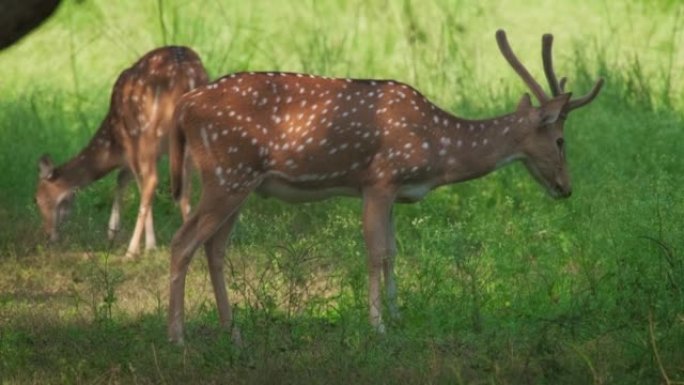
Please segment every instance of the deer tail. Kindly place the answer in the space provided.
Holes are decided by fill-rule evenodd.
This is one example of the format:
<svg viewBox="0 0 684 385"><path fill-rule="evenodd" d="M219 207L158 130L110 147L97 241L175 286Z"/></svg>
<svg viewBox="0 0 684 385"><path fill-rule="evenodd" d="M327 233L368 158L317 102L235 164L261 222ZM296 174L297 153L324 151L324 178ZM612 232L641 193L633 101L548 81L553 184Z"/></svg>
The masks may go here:
<svg viewBox="0 0 684 385"><path fill-rule="evenodd" d="M184 107L179 103L174 111L174 115L169 135L169 156L170 168L171 190L173 199L178 202L182 193L183 177L184 177L183 170L186 159L186 137L182 125Z"/></svg>

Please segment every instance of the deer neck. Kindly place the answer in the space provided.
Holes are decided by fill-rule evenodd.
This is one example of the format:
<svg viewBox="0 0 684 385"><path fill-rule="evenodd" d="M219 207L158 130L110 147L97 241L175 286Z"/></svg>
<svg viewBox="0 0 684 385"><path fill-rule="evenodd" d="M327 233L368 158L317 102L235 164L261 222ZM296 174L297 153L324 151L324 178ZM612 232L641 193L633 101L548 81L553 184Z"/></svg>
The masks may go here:
<svg viewBox="0 0 684 385"><path fill-rule="evenodd" d="M86 147L81 150L78 154L62 165L57 168L56 172L59 177L61 184L72 190L84 187L108 174L112 170L122 165L122 150L118 143L114 138L111 126L106 118L106 120Z"/></svg>
<svg viewBox="0 0 684 385"><path fill-rule="evenodd" d="M452 117L447 120L448 124L440 129L440 137L438 141L438 152L441 163L442 177L442 184L454 183L479 177L487 174L513 161L523 157L521 144L527 124L527 118L524 113L518 111L513 113L483 120L468 120Z"/></svg>

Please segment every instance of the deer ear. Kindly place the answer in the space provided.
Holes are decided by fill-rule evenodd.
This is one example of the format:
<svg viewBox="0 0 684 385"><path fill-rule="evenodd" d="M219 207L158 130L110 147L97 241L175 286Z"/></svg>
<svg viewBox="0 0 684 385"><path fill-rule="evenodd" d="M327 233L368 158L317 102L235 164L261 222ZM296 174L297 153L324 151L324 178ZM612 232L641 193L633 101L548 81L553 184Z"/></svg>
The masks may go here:
<svg viewBox="0 0 684 385"><path fill-rule="evenodd" d="M54 165L49 155L45 154L39 159L38 165L39 169L39 175L41 179L50 180L54 177L54 173L55 169Z"/></svg>
<svg viewBox="0 0 684 385"><path fill-rule="evenodd" d="M566 106L570 100L572 93L564 93L554 98L543 104L540 108L540 116L541 124L548 124L556 122L560 116Z"/></svg>

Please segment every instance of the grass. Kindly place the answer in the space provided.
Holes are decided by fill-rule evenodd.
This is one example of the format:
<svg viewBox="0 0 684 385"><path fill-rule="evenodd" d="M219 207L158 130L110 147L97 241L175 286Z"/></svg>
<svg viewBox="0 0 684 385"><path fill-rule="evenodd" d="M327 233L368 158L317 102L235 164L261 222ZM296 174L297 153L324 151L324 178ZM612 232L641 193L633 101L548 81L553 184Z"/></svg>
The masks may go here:
<svg viewBox="0 0 684 385"><path fill-rule="evenodd" d="M684 380L684 218L682 144L684 121L684 52L681 48L682 5L675 1L505 1L416 1L240 2L159 0L154 2L68 1L40 31L0 54L0 163L3 169L0 185L0 383L329 383L564 384L681 384ZM128 264L121 260L138 204L134 188L127 195L123 235L112 244L104 240L115 179L112 175L78 193L75 211L58 246L44 245L33 200L37 157L48 151L61 163L85 144L105 112L112 83L119 72L147 50L164 43L189 44L201 54L212 76L240 70L291 70L338 76L393 78L413 84L441 106L464 117L480 117L511 110L525 89L495 48L494 30L505 27L514 48L533 72L540 76L539 38L544 31L556 34L555 61L559 74L570 76L571 90L588 90L596 76L606 77L606 88L592 105L573 113L566 126L574 194L569 201L547 199L521 166L507 167L486 178L437 190L421 203L396 207L399 253L397 264L402 319L384 337L373 334L366 322L366 263L360 228L360 202L349 198L295 206L251 197L237 226L227 258L230 292L247 345L239 350L219 330L205 262L200 254L192 264L187 287L188 344L181 349L165 343L168 272L168 243L181 219L169 196L166 164L154 208L160 249Z"/></svg>

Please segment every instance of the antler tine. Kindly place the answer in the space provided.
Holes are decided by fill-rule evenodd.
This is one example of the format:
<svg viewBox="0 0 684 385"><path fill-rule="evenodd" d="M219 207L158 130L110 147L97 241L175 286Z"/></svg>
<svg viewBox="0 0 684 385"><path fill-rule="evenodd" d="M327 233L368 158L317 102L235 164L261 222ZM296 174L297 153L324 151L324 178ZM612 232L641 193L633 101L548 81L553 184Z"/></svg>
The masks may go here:
<svg viewBox="0 0 684 385"><path fill-rule="evenodd" d="M567 110L568 111L581 107L591 102L598 94L601 89L604 82L604 78L599 78L589 93L579 98L570 101L568 105Z"/></svg>
<svg viewBox="0 0 684 385"><path fill-rule="evenodd" d="M552 53L553 35L549 34L544 34L542 38L542 55L544 71L550 87L551 92L553 97L560 95L562 92L562 88L559 83L556 76L553 65Z"/></svg>
<svg viewBox="0 0 684 385"><path fill-rule="evenodd" d="M523 80L541 103L545 102L549 100L549 98L536 80L531 75L514 54L507 40L505 32L501 29L496 32L496 39L500 50L503 56Z"/></svg>
<svg viewBox="0 0 684 385"><path fill-rule="evenodd" d="M563 93L565 92L565 86L567 81L567 77L562 77L559 82L559 84L560 92Z"/></svg>

